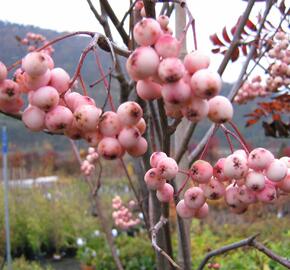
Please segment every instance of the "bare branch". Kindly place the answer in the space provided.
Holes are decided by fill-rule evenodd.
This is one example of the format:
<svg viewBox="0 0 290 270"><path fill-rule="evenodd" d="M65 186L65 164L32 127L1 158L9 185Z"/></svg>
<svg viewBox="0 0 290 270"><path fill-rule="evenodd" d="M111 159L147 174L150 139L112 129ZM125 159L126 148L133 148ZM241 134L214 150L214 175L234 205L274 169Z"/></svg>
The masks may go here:
<svg viewBox="0 0 290 270"><path fill-rule="evenodd" d="M153 248L159 253L163 255L174 267L178 269L182 269L165 251L157 245L157 234L160 229L169 221L161 215L159 222L151 229L151 240Z"/></svg>
<svg viewBox="0 0 290 270"><path fill-rule="evenodd" d="M202 270L206 265L209 260L213 257L223 254L232 250L238 249L238 248L247 246L252 247L258 250L266 255L273 260L290 269L290 261L287 259L280 256L276 254L261 243L256 240L256 237L259 235L257 234L250 237L235 243L224 246L218 249L212 251L207 254L202 261L197 269L198 270Z"/></svg>

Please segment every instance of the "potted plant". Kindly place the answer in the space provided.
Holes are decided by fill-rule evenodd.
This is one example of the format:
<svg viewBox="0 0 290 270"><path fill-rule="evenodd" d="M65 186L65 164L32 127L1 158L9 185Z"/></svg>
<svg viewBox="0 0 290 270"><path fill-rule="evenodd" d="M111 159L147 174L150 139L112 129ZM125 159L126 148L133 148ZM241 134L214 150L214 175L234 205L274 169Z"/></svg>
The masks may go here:
<svg viewBox="0 0 290 270"><path fill-rule="evenodd" d="M81 263L81 269L84 270L95 270L94 262L96 255L96 251L89 247L85 246L83 247L78 249L77 256Z"/></svg>

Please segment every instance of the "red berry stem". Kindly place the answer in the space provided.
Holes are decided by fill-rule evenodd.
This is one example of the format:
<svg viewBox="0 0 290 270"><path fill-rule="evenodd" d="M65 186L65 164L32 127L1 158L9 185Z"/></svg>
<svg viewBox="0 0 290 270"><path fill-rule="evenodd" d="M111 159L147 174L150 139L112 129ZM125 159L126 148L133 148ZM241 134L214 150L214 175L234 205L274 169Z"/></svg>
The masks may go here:
<svg viewBox="0 0 290 270"><path fill-rule="evenodd" d="M204 148L199 158L197 159L202 160L206 153L208 149L210 141L211 141L219 127L219 126L220 125L216 124L211 135L208 140L205 146L204 147Z"/></svg>
<svg viewBox="0 0 290 270"><path fill-rule="evenodd" d="M249 150L251 150L249 146L248 145L248 144L243 136L236 125L233 121L229 120L228 122L234 130L239 137L240 139L247 148Z"/></svg>
<svg viewBox="0 0 290 270"><path fill-rule="evenodd" d="M230 148L232 154L234 151L234 150L232 142L230 137L228 133L223 129L225 135Z"/></svg>
<svg viewBox="0 0 290 270"><path fill-rule="evenodd" d="M189 173L188 175L182 184L182 185L179 189L174 195L176 197L178 197L181 192L185 187L190 177Z"/></svg>
<svg viewBox="0 0 290 270"><path fill-rule="evenodd" d="M88 96L88 93L84 82L80 71L78 78L80 82L81 86L83 90L84 95L87 96Z"/></svg>

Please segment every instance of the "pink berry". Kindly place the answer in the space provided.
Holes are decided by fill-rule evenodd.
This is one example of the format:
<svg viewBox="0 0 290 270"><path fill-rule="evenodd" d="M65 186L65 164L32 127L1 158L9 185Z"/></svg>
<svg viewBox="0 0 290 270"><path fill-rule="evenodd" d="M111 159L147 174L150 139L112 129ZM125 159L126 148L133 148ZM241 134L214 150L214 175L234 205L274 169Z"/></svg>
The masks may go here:
<svg viewBox="0 0 290 270"><path fill-rule="evenodd" d="M246 175L248 171L247 159L242 156L243 155L232 154L231 155L227 157L224 163L224 168L223 168L225 176L231 179L240 179L246 176Z"/></svg>
<svg viewBox="0 0 290 270"><path fill-rule="evenodd" d="M146 153L148 148L148 144L145 138L141 137L139 137L137 141L136 145L133 146L133 147L126 149L129 155L133 156L134 157L138 157L144 155Z"/></svg>
<svg viewBox="0 0 290 270"><path fill-rule="evenodd" d="M47 71L48 67L48 62L46 57L44 53L40 52L30 52L32 53L28 53L22 60L22 68L29 76L33 77L42 75Z"/></svg>
<svg viewBox="0 0 290 270"><path fill-rule="evenodd" d="M137 144L137 142L140 137L140 135L139 130L135 127L124 127L120 132L118 136L118 139L123 148L127 149L133 147Z"/></svg>
<svg viewBox="0 0 290 270"><path fill-rule="evenodd" d="M278 182L277 181L277 185L279 188L280 189L285 192L290 193L290 168L287 169L287 174L285 178Z"/></svg>
<svg viewBox="0 0 290 270"><path fill-rule="evenodd" d="M190 175L193 180L199 183L208 183L213 175L213 169L211 165L207 162L203 160L196 160L192 165L190 169Z"/></svg>
<svg viewBox="0 0 290 270"><path fill-rule="evenodd" d="M150 163L151 167L156 168L157 168L158 162L163 159L168 157L167 156L164 152L153 152L150 158Z"/></svg>
<svg viewBox="0 0 290 270"><path fill-rule="evenodd" d="M157 168L161 176L167 180L170 180L176 176L178 172L178 166L176 162L173 158L167 157L160 159L157 165Z"/></svg>
<svg viewBox="0 0 290 270"><path fill-rule="evenodd" d="M82 132L82 137L88 142L90 146L95 147L97 147L100 142L104 137L98 129L94 131L90 131Z"/></svg>
<svg viewBox="0 0 290 270"><path fill-rule="evenodd" d="M249 171L246 176L246 178L245 185L250 189L254 191L258 191L263 189L265 186L266 180L264 174L260 172L253 171Z"/></svg>
<svg viewBox="0 0 290 270"><path fill-rule="evenodd" d="M142 136L146 130L146 123L144 119L145 118L141 118L136 125L136 127L139 131Z"/></svg>
<svg viewBox="0 0 290 270"><path fill-rule="evenodd" d="M204 192L204 196L209 199L214 200L220 199L220 198L224 196L225 191L225 187L222 182L219 181L214 178L211 178L211 179L208 183L204 184L201 185L201 187Z"/></svg>
<svg viewBox="0 0 290 270"><path fill-rule="evenodd" d="M56 89L50 86L45 86L38 89L33 93L31 101L32 105L36 106L41 109L45 111L48 111L55 107L59 102L59 94Z"/></svg>
<svg viewBox="0 0 290 270"><path fill-rule="evenodd" d="M167 27L169 23L169 17L165 15L160 15L157 19L157 20L161 27L163 29Z"/></svg>
<svg viewBox="0 0 290 270"><path fill-rule="evenodd" d="M213 176L219 180L220 181L227 181L230 179L224 175L224 169L223 171L224 165L224 161L225 163L226 158L220 158L214 166L213 169Z"/></svg>
<svg viewBox="0 0 290 270"><path fill-rule="evenodd" d="M195 98L191 100L190 103L183 107L181 111L182 111L183 116L187 118L189 121L193 122L197 122L203 119L208 115L209 107L207 100L198 98Z"/></svg>
<svg viewBox="0 0 290 270"><path fill-rule="evenodd" d="M201 69L205 69L209 67L210 61L210 59L208 55L203 53L203 52L196 50L186 55L184 59L184 65L187 70L190 74L192 74Z"/></svg>
<svg viewBox="0 0 290 270"><path fill-rule="evenodd" d="M120 158L124 153L124 151L118 140L114 138L110 137L105 137L99 142L97 150L100 155L104 158L108 160L112 160L118 158Z"/></svg>
<svg viewBox="0 0 290 270"><path fill-rule="evenodd" d="M69 128L72 123L73 119L73 115L71 111L66 107L62 106L56 106L46 114L45 119L45 125L48 129L49 131L54 132L62 132L66 129Z"/></svg>
<svg viewBox="0 0 290 270"><path fill-rule="evenodd" d="M162 81L165 82L170 83L175 82L179 80L183 77L185 73L185 69L183 64L181 60L175 57L169 57L171 58L166 58L162 60L162 61L159 65L158 70L158 74Z"/></svg>
<svg viewBox="0 0 290 270"><path fill-rule="evenodd" d="M133 80L141 80L146 79L153 75L157 73L158 68L159 64L159 57L153 48L149 47L139 47L130 55L127 61L126 66L128 72L130 76Z"/></svg>
<svg viewBox="0 0 290 270"><path fill-rule="evenodd" d="M20 92L19 85L13 81L8 79L5 80L1 82L3 83L0 83L0 99L5 100L3 101L8 101L19 98L21 93Z"/></svg>
<svg viewBox="0 0 290 270"><path fill-rule="evenodd" d="M290 168L290 157L286 156L283 157L282 158L281 156L280 161L284 162L287 168Z"/></svg>
<svg viewBox="0 0 290 270"><path fill-rule="evenodd" d="M174 57L178 57L181 46L181 45L180 41L170 35L166 34L162 34L164 35L161 35L155 44L155 46L154 47L159 56L160 56L163 58Z"/></svg>
<svg viewBox="0 0 290 270"><path fill-rule="evenodd" d="M204 98L209 99L217 95L220 91L222 86L222 82L220 76L217 72L211 71L208 69L201 69L194 73L191 79L190 85L195 95L201 98Z"/></svg>
<svg viewBox="0 0 290 270"><path fill-rule="evenodd" d="M266 170L265 173L266 177L271 181L276 182L281 181L287 174L287 167L284 162L277 159L274 159L269 165Z"/></svg>
<svg viewBox="0 0 290 270"><path fill-rule="evenodd" d="M5 65L0 61L0 83L6 79L7 75L8 71L7 73L7 69Z"/></svg>
<svg viewBox="0 0 290 270"><path fill-rule="evenodd" d="M136 125L139 121L143 115L143 111L139 104L135 102L131 101L126 101L128 102L123 103L119 106L117 110L117 114L120 120L123 125L128 126Z"/></svg>
<svg viewBox="0 0 290 270"><path fill-rule="evenodd" d="M115 137L121 131L122 127L121 122L117 114L118 113L116 113L112 111L107 111L100 117L98 126L100 130L100 131L104 136L111 137Z"/></svg>
<svg viewBox="0 0 290 270"><path fill-rule="evenodd" d="M191 90L189 86L182 80L178 80L177 82L169 83L164 84L161 93L164 100L166 102L170 104L181 104L185 103L189 101L191 97Z"/></svg>
<svg viewBox="0 0 290 270"><path fill-rule="evenodd" d="M33 131L41 131L44 127L45 113L41 110L38 108L34 106L30 106L26 108L22 115L22 120L26 127Z"/></svg>
<svg viewBox="0 0 290 270"><path fill-rule="evenodd" d="M149 18L145 18L139 22L135 25L133 30L134 38L137 43L142 46L149 46L154 44L157 40L161 34L161 29L160 25L155 19Z"/></svg>
<svg viewBox="0 0 290 270"><path fill-rule="evenodd" d="M173 200L174 189L173 189L172 185L166 183L159 189L157 189L156 195L159 201L164 202L169 202Z"/></svg>
<svg viewBox="0 0 290 270"><path fill-rule="evenodd" d="M217 123L224 123L232 119L233 115L233 108L231 103L226 97L222 96L217 96L212 98L211 98L208 103L209 105L209 110L208 117L212 122Z"/></svg>
<svg viewBox="0 0 290 270"><path fill-rule="evenodd" d="M237 196L240 201L245 204L250 204L255 203L257 202L256 193L251 189L244 185L241 185L238 190L238 194Z"/></svg>
<svg viewBox="0 0 290 270"><path fill-rule="evenodd" d="M180 200L176 206L176 211L178 215L182 218L189 219L194 217L196 212L196 209L191 208L187 206L184 200Z"/></svg>
<svg viewBox="0 0 290 270"><path fill-rule="evenodd" d="M256 194L258 200L264 203L270 203L274 202L277 198L277 194L275 186L267 183L263 189Z"/></svg>
<svg viewBox="0 0 290 270"><path fill-rule="evenodd" d="M76 121L76 125L79 129L88 131L92 131L97 129L97 125L102 112L102 110L92 105L82 105L77 107L77 108L74 112L74 116Z"/></svg>
<svg viewBox="0 0 290 270"><path fill-rule="evenodd" d="M160 189L166 182L166 180L160 176L159 171L155 168L150 168L146 173L144 177L144 179L148 188L153 190Z"/></svg>
<svg viewBox="0 0 290 270"><path fill-rule="evenodd" d="M203 191L200 187L190 187L184 194L184 203L185 203L187 207L197 209L202 207L206 200L206 198Z"/></svg>
<svg viewBox="0 0 290 270"><path fill-rule="evenodd" d="M255 170L263 170L267 168L271 163L273 160L274 162L274 156L271 152L266 149L262 148L256 148L250 152L248 159L248 164L250 169L251 168Z"/></svg>
<svg viewBox="0 0 290 270"><path fill-rule="evenodd" d="M15 114L19 112L21 108L24 104L24 103L23 99L19 98L16 98L12 100L6 100L0 99L0 110L6 113Z"/></svg>
<svg viewBox="0 0 290 270"><path fill-rule="evenodd" d="M245 204L239 200L239 187L232 184L226 188L225 197L225 201L229 207L233 210L236 210L236 213L238 213L243 210L244 210L245 206Z"/></svg>
<svg viewBox="0 0 290 270"><path fill-rule="evenodd" d="M41 87L47 86L51 78L51 73L49 69L47 69L47 71L42 75L34 77L29 76L27 73L24 73L24 81L25 87L29 88L31 90L36 90Z"/></svg>
<svg viewBox="0 0 290 270"><path fill-rule="evenodd" d="M160 84L156 83L151 80L147 79L148 80L140 80L137 82L136 89L138 96L144 100L152 100L157 99L161 97L161 88L162 88Z"/></svg>
<svg viewBox="0 0 290 270"><path fill-rule="evenodd" d="M61 68L55 68L51 70L51 76L50 85L53 87L61 94L68 90L69 86L70 78L69 74L63 69Z"/></svg>
<svg viewBox="0 0 290 270"><path fill-rule="evenodd" d="M206 218L209 212L209 207L207 203L205 203L201 208L197 209L194 217L199 219L203 219Z"/></svg>

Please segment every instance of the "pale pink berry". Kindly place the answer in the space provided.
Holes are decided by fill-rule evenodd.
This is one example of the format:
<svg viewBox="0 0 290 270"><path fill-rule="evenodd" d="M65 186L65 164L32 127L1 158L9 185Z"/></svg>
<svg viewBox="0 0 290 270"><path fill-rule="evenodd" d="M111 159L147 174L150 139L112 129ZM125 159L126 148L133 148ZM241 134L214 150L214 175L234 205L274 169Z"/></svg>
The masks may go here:
<svg viewBox="0 0 290 270"><path fill-rule="evenodd" d="M56 89L50 86L45 86L36 90L33 94L31 100L31 104L45 111L49 111L59 103L59 94Z"/></svg>
<svg viewBox="0 0 290 270"><path fill-rule="evenodd" d="M227 181L230 179L224 175L224 171L223 169L225 160L227 159L225 158L220 158L214 166L213 169L213 176L219 180L220 181Z"/></svg>
<svg viewBox="0 0 290 270"><path fill-rule="evenodd" d="M262 202L265 203L270 203L274 202L277 198L277 192L275 186L267 183L264 188L260 191L256 193L257 199Z"/></svg>
<svg viewBox="0 0 290 270"><path fill-rule="evenodd" d="M286 156L283 157L282 158L281 156L280 161L284 162L288 169L289 167L290 169L290 157Z"/></svg>
<svg viewBox="0 0 290 270"><path fill-rule="evenodd" d="M6 66L0 61L0 83L6 79L7 77L7 72L8 74Z"/></svg>
<svg viewBox="0 0 290 270"><path fill-rule="evenodd" d="M209 212L209 207L207 203L205 203L201 208L197 209L195 214L194 217L200 219L202 219L206 218Z"/></svg>
<svg viewBox="0 0 290 270"><path fill-rule="evenodd" d="M162 35L161 35L155 44L154 47L159 56L160 56L163 58L174 57L178 57L180 51L181 45L180 41L168 34L164 34Z"/></svg>
<svg viewBox="0 0 290 270"><path fill-rule="evenodd" d="M132 126L137 124L143 115L143 111L139 104L135 102L131 101L126 101L128 102L123 103L119 106L117 110L117 114L122 124L126 126Z"/></svg>
<svg viewBox="0 0 290 270"><path fill-rule="evenodd" d="M187 206L184 200L182 200L184 199L180 200L176 206L176 211L178 215L182 218L189 219L194 217L196 212L196 209L191 208Z"/></svg>
<svg viewBox="0 0 290 270"><path fill-rule="evenodd" d="M24 103L23 99L19 98L17 98L10 100L6 100L0 99L0 110L6 113L14 114L19 112L21 108L24 104Z"/></svg>
<svg viewBox="0 0 290 270"><path fill-rule="evenodd" d="M206 198L203 191L200 187L190 187L184 194L184 201L187 207L193 208L196 209L201 208L204 203L205 203L206 199Z"/></svg>
<svg viewBox="0 0 290 270"><path fill-rule="evenodd" d="M134 38L137 43L142 46L149 46L154 44L162 33L160 25L155 19L150 18L146 18L138 22L134 27L133 32Z"/></svg>
<svg viewBox="0 0 290 270"><path fill-rule="evenodd" d="M191 79L190 85L192 89L194 94L199 97L209 99L215 96L220 92L222 85L222 81L220 76L217 72L211 71L208 69L201 69L194 73Z"/></svg>
<svg viewBox="0 0 290 270"><path fill-rule="evenodd" d="M90 131L82 132L82 137L88 142L90 146L95 147L97 147L99 143L104 137L98 129L94 131Z"/></svg>
<svg viewBox="0 0 290 270"><path fill-rule="evenodd" d="M139 131L142 136L146 130L146 123L144 119L145 118L141 118L136 125L136 127Z"/></svg>
<svg viewBox="0 0 290 270"><path fill-rule="evenodd" d="M212 122L217 123L224 123L232 119L233 115L233 107L230 101L226 97L222 96L215 96L208 101L209 107L208 117Z"/></svg>
<svg viewBox="0 0 290 270"><path fill-rule="evenodd" d="M246 176L245 181L245 185L250 189L254 191L258 191L263 189L265 186L266 180L264 174L260 172L254 171L249 171Z"/></svg>
<svg viewBox="0 0 290 270"><path fill-rule="evenodd" d="M40 131L44 128L45 112L34 106L30 106L26 108L22 115L22 120L26 127L33 131Z"/></svg>
<svg viewBox="0 0 290 270"><path fill-rule="evenodd" d="M181 110L183 104L177 104L169 103L165 101L164 104L164 106L165 112L167 116L172 118L179 119L183 117Z"/></svg>
<svg viewBox="0 0 290 270"><path fill-rule="evenodd" d="M244 214L248 209L248 204L241 203L241 204L236 207L231 207L230 210L232 213L240 215L240 214Z"/></svg>
<svg viewBox="0 0 290 270"><path fill-rule="evenodd" d="M124 153L124 151L118 140L114 138L110 137L105 137L99 142L97 150L99 154L100 155L104 158L108 160L112 160L118 158L120 158Z"/></svg>
<svg viewBox="0 0 290 270"><path fill-rule="evenodd" d="M211 179L208 183L200 185L204 193L204 196L209 199L214 200L220 199L220 198L224 196L225 191L225 187L222 182L219 181L214 178L211 178Z"/></svg>
<svg viewBox="0 0 290 270"><path fill-rule="evenodd" d="M163 29L167 27L169 23L169 17L165 15L161 15L159 16L158 16L157 20L161 27L162 29L163 27Z"/></svg>
<svg viewBox="0 0 290 270"><path fill-rule="evenodd" d="M256 193L251 189L244 185L243 185L239 187L238 192L238 198L242 203L246 204L250 204L255 203L257 202Z"/></svg>
<svg viewBox="0 0 290 270"><path fill-rule="evenodd" d="M198 98L194 98L187 104L181 109L183 116L187 118L189 121L193 122L197 122L203 119L208 115L209 107L207 100Z"/></svg>
<svg viewBox="0 0 290 270"><path fill-rule="evenodd" d="M53 87L61 94L68 90L69 86L70 78L69 74L63 69L61 68L55 68L51 70L51 79L49 84Z"/></svg>
<svg viewBox="0 0 290 270"><path fill-rule="evenodd" d="M224 163L224 168L223 166L224 174L225 176L231 179L240 179L246 176L246 175L248 171L247 159L242 156L243 155L231 154L226 159Z"/></svg>
<svg viewBox="0 0 290 270"><path fill-rule="evenodd" d="M235 150L234 153L235 154L241 155L245 157L246 158L248 158L248 156L247 152L243 149L237 149L239 150Z"/></svg>
<svg viewBox="0 0 290 270"><path fill-rule="evenodd" d="M8 101L19 98L21 93L20 92L19 85L13 81L9 79L6 79L0 83L0 99L6 101Z"/></svg>
<svg viewBox="0 0 290 270"><path fill-rule="evenodd" d="M96 106L94 99L88 96L84 96L80 95L81 96L76 95L72 95L74 94L74 92L68 97L73 98L69 101L71 102L70 105L68 105L66 100L69 98L65 98L65 102L66 102L68 108L73 112L75 112L75 111L79 106L88 105Z"/></svg>
<svg viewBox="0 0 290 270"><path fill-rule="evenodd" d="M213 169L211 165L207 162L203 160L196 160L192 165L190 169L190 175L193 180L199 183L208 183L213 175Z"/></svg>
<svg viewBox="0 0 290 270"><path fill-rule="evenodd" d="M196 50L186 55L184 59L184 65L187 70L190 74L192 74L201 69L205 69L209 67L210 61L210 59L208 55L198 50Z"/></svg>
<svg viewBox="0 0 290 270"><path fill-rule="evenodd" d="M74 140L80 140L82 138L83 134L81 130L76 127L76 123L75 119L73 119L72 124L64 131L64 135Z"/></svg>
<svg viewBox="0 0 290 270"><path fill-rule="evenodd" d="M157 189L156 195L159 201L164 202L169 202L173 200L174 189L173 189L172 185L166 183L159 189Z"/></svg>
<svg viewBox="0 0 290 270"><path fill-rule="evenodd" d="M239 187L232 184L226 188L225 197L225 201L230 208L234 210L236 209L237 212L239 212L239 210L244 209L245 204L239 200Z"/></svg>
<svg viewBox="0 0 290 270"><path fill-rule="evenodd" d="M273 160L274 162L274 155L268 150L264 148L256 148L250 152L248 159L248 164L249 168L251 168L255 170L264 170L270 165Z"/></svg>
<svg viewBox="0 0 290 270"><path fill-rule="evenodd" d="M168 157L167 156L164 152L153 152L151 156L150 157L150 163L151 167L156 168L157 168L158 162L163 159Z"/></svg>
<svg viewBox="0 0 290 270"><path fill-rule="evenodd" d="M130 55L126 63L126 67L128 72L130 76L133 80L141 80L146 79L153 75L157 73L158 68L159 64L159 57L158 55L153 48L149 47L139 47Z"/></svg>
<svg viewBox="0 0 290 270"><path fill-rule="evenodd" d="M176 176L178 172L178 166L176 162L173 158L167 157L160 159L158 163L157 164L157 168L161 176L162 177L168 180L170 180Z"/></svg>
<svg viewBox="0 0 290 270"><path fill-rule="evenodd" d="M182 80L178 80L177 82L169 83L164 84L161 93L164 100L166 102L170 104L181 104L185 103L189 101L191 97L191 90L189 86Z"/></svg>
<svg viewBox="0 0 290 270"><path fill-rule="evenodd" d="M24 81L25 87L29 89L30 90L36 90L41 87L48 85L49 82L51 77L51 73L49 69L47 69L47 70L44 74L39 76L33 77L30 76L26 73L22 74L24 75Z"/></svg>
<svg viewBox="0 0 290 270"><path fill-rule="evenodd" d="M137 82L136 89L138 95L141 99L146 100L152 100L157 99L161 97L161 88L162 88L160 84L156 83L151 80L147 79L148 80L140 80Z"/></svg>
<svg viewBox="0 0 290 270"><path fill-rule="evenodd" d="M71 111L66 107L62 106L56 106L46 114L45 119L45 125L49 131L54 132L62 132L66 129L69 128L72 123L73 119L73 115Z"/></svg>
<svg viewBox="0 0 290 270"><path fill-rule="evenodd" d="M144 6L143 0L138 0L135 5L135 9L137 10L141 10Z"/></svg>
<svg viewBox="0 0 290 270"><path fill-rule="evenodd" d="M266 177L271 181L276 182L281 181L287 174L287 167L283 161L276 159L274 159L269 165L266 170L265 173Z"/></svg>
<svg viewBox="0 0 290 270"><path fill-rule="evenodd" d="M138 157L144 155L146 153L148 148L148 144L145 138L141 137L139 137L137 141L136 145L133 146L133 147L126 149L129 155L133 156L134 157Z"/></svg>
<svg viewBox="0 0 290 270"><path fill-rule="evenodd" d="M45 53L43 55L46 59L48 67L50 70L54 68L54 62L52 58L49 54Z"/></svg>
<svg viewBox="0 0 290 270"><path fill-rule="evenodd" d="M97 125L102 112L102 110L92 105L81 105L83 106L78 106L76 110L74 111L74 115L76 122L76 126L80 129L88 131L92 131L97 129Z"/></svg>
<svg viewBox="0 0 290 270"><path fill-rule="evenodd" d="M287 174L285 178L278 182L277 181L277 186L283 191L289 193L290 193L290 168L287 169Z"/></svg>
<svg viewBox="0 0 290 270"><path fill-rule="evenodd" d="M45 55L45 53L39 52L29 52L22 60L22 68L29 76L33 77L42 75L47 71L48 67L48 61Z"/></svg>
<svg viewBox="0 0 290 270"><path fill-rule="evenodd" d="M159 171L155 168L150 168L146 173L144 177L144 179L148 188L154 190L160 189L166 182L166 180L160 176Z"/></svg>
<svg viewBox="0 0 290 270"><path fill-rule="evenodd" d="M138 139L140 138L140 134L138 129L135 127L124 127L120 132L118 136L118 139L123 148L127 149L133 147L137 144Z"/></svg>
<svg viewBox="0 0 290 270"><path fill-rule="evenodd" d="M171 58L166 58L160 62L158 69L158 74L162 81L165 82L170 83L175 82L179 80L183 77L185 73L185 69L183 64L181 60L175 57L169 57Z"/></svg>
<svg viewBox="0 0 290 270"><path fill-rule="evenodd" d="M107 111L100 117L98 126L101 133L105 136L111 137L115 137L121 131L122 127L121 122L117 114L118 113L116 113L112 111Z"/></svg>

